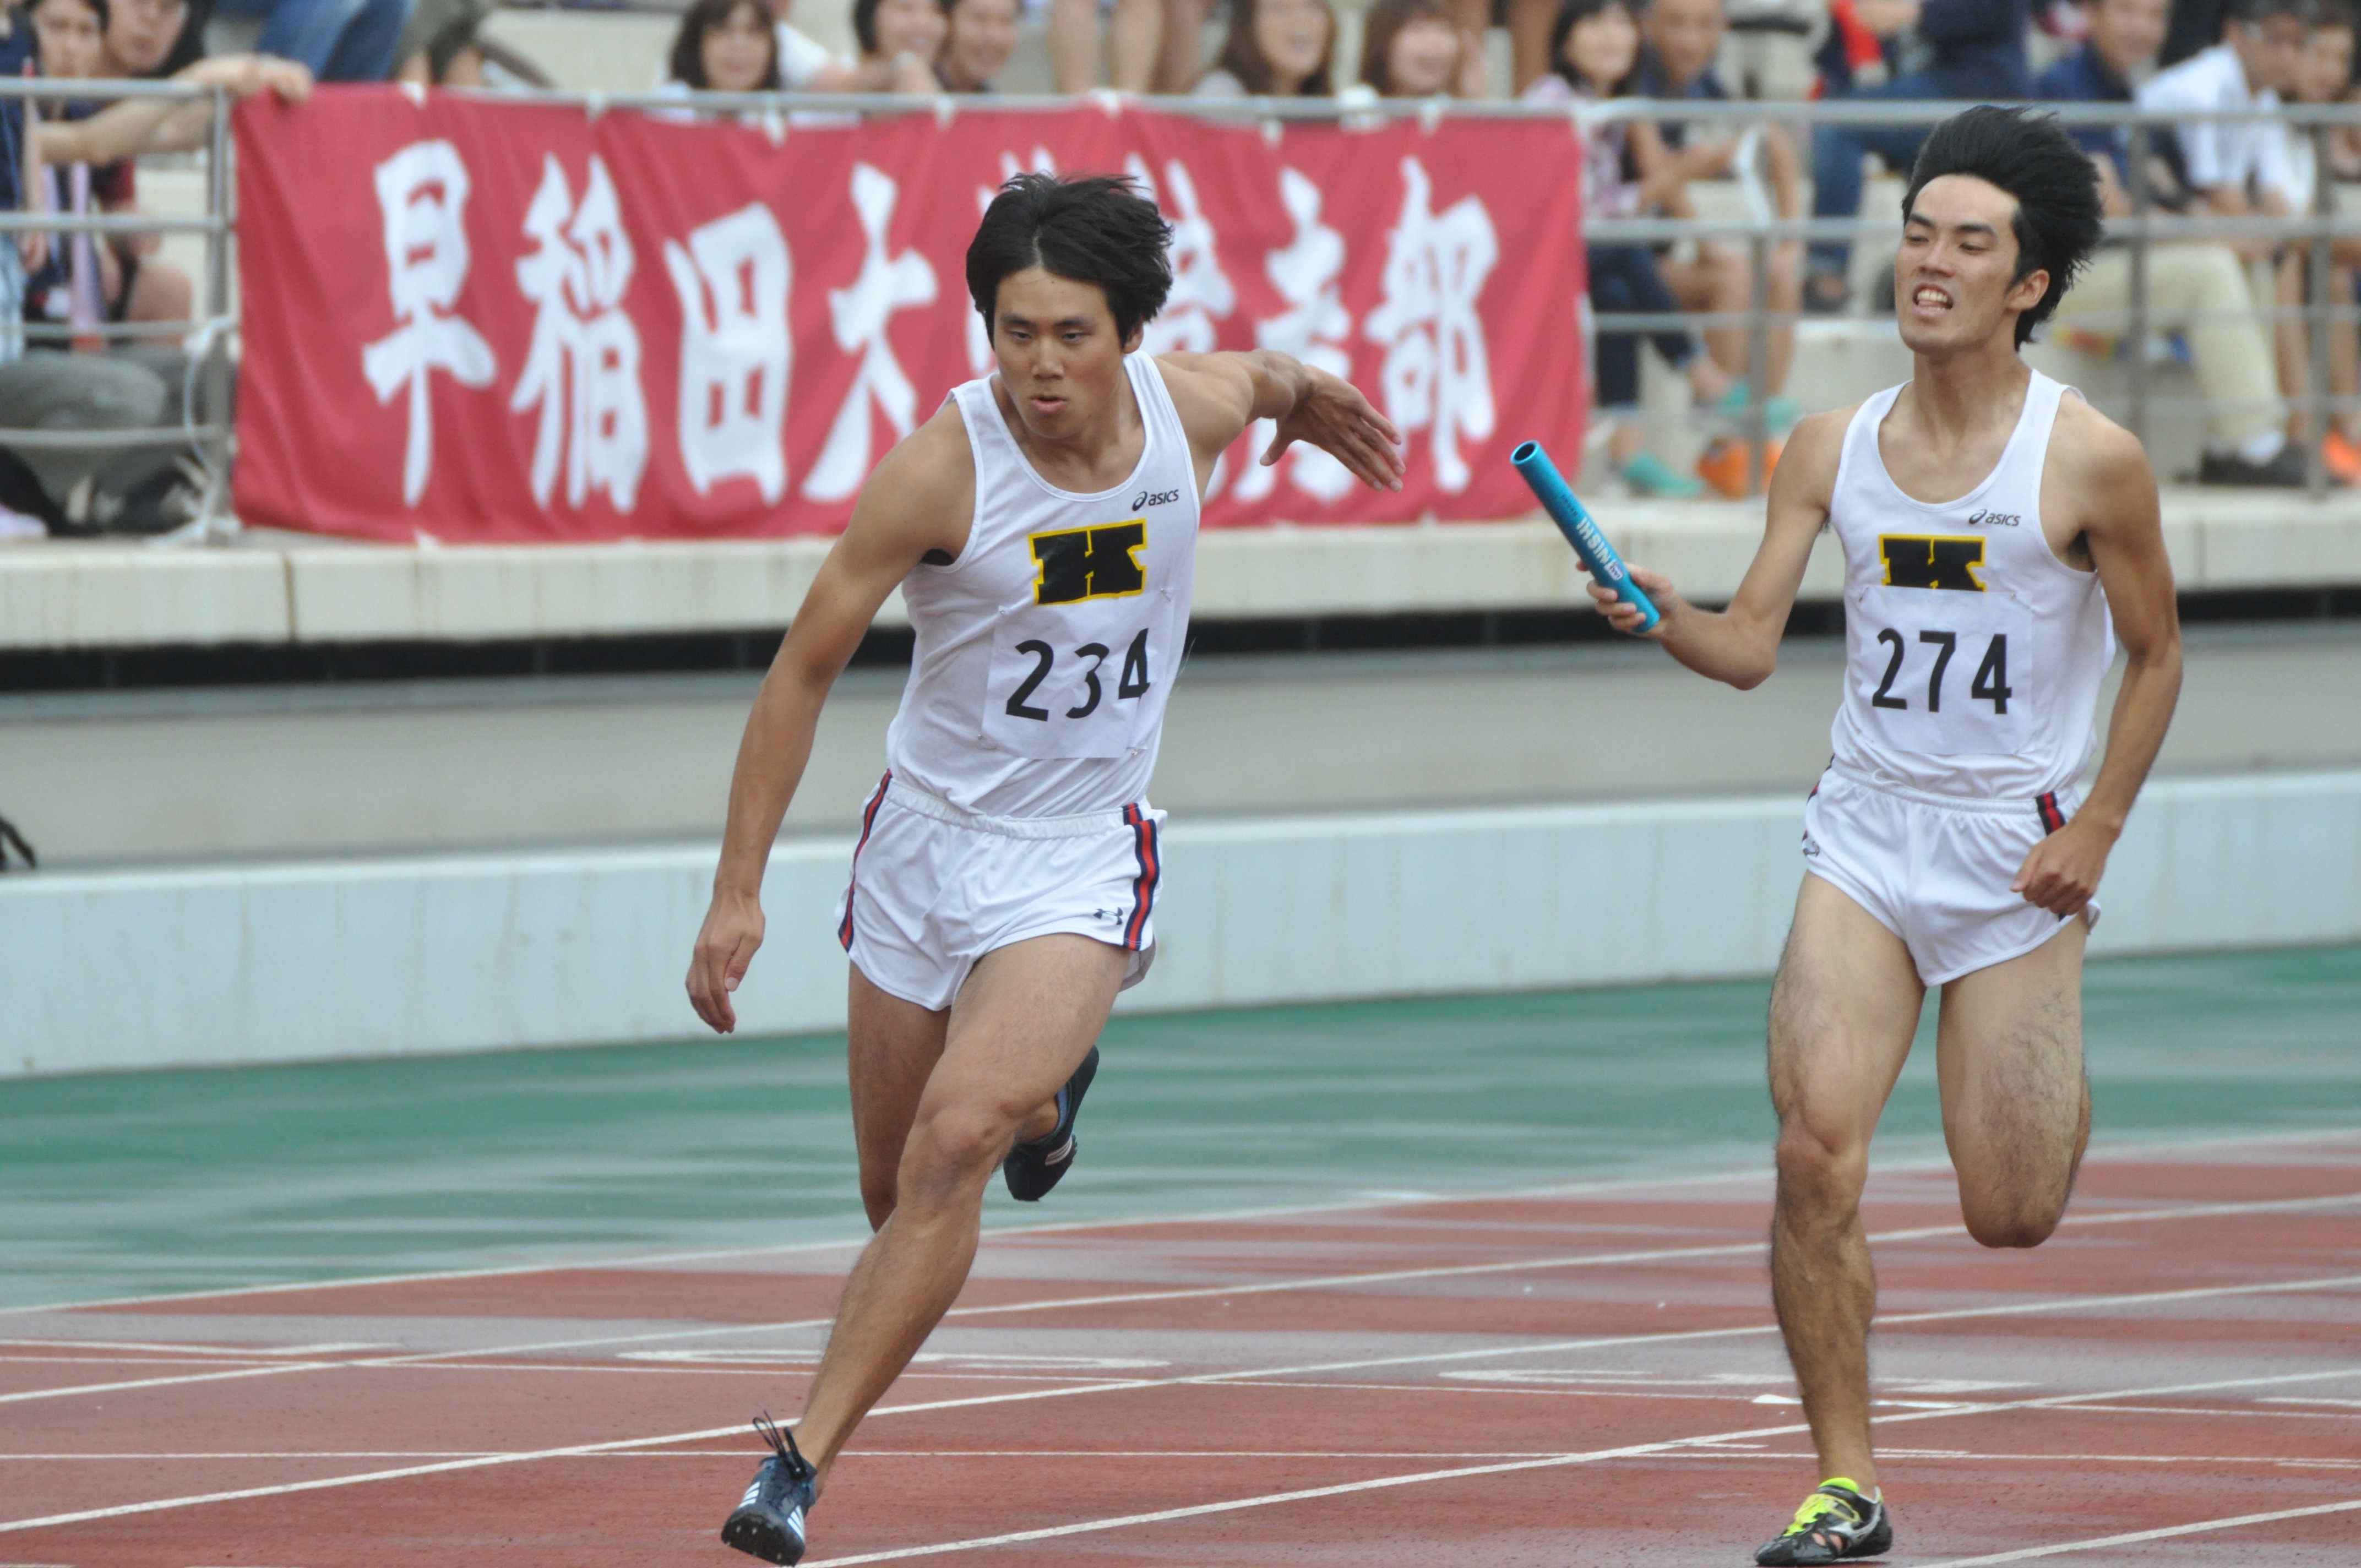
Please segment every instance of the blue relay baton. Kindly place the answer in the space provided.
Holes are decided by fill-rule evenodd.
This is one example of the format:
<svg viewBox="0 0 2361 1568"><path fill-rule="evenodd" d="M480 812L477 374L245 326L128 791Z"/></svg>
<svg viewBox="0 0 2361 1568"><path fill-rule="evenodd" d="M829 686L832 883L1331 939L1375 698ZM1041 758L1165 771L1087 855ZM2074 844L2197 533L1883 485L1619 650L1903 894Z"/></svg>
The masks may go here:
<svg viewBox="0 0 2361 1568"><path fill-rule="evenodd" d="M1644 632L1656 627L1662 617L1645 593L1632 580L1623 561L1580 502L1538 443L1527 440L1513 450L1510 458L1596 580L1614 590L1619 599L1638 609L1643 619L1638 630Z"/></svg>

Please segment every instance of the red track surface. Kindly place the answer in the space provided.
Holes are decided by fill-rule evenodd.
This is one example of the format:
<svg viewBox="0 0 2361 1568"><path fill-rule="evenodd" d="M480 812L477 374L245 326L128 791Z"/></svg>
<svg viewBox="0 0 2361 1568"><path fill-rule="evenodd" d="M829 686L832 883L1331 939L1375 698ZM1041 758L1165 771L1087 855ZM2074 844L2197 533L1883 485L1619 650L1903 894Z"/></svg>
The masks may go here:
<svg viewBox="0 0 2361 1568"><path fill-rule="evenodd" d="M815 1523L814 1565L944 1554L972 1564L1741 1564L1816 1479L1765 1299L1763 1182L1739 1179L1010 1235L988 1242L960 1307L840 1462ZM234 1294L0 1316L0 1562L92 1568L592 1568L747 1563L714 1538L760 1452L744 1417L794 1409L850 1253L838 1249ZM2211 1148L2169 1163L2093 1160L2060 1235L2035 1253L1985 1254L1961 1234L1947 1175L1882 1178L1869 1209L1883 1288L1875 1361L1882 1451L1903 1564L2016 1560L2025 1548L2067 1545L2072 1563L2361 1563L2361 1140Z"/></svg>

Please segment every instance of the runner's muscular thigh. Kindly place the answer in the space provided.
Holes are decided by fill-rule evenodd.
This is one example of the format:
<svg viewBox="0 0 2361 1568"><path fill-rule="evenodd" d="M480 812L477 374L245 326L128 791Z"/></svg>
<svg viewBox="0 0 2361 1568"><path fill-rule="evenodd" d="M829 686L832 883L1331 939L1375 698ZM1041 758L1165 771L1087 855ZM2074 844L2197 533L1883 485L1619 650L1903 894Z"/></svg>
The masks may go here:
<svg viewBox="0 0 2361 1568"><path fill-rule="evenodd" d="M1901 940L1833 883L1806 874L1773 988L1770 1012L1770 1075L1773 1102L1781 1122L1783 1152L1791 1137L1806 1141L1799 1157L1814 1146L1844 1162L1861 1158L1909 1050L1924 997L1907 949Z"/></svg>
<svg viewBox="0 0 2361 1568"><path fill-rule="evenodd" d="M1938 1072L1947 1143L1959 1176L1963 1213L1971 1234L1987 1246L2028 1246L2048 1238L2063 1212L2088 1132L2089 1098L2082 1055L2081 989L2086 924L2071 918L2049 942L2029 953L1962 977L1945 987L1938 1038Z"/></svg>

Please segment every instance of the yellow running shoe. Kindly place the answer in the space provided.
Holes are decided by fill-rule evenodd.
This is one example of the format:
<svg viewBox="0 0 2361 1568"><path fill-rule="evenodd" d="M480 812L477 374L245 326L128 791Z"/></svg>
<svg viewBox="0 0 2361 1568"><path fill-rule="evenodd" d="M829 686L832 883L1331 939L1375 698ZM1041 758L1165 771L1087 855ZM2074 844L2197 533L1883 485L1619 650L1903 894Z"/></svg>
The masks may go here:
<svg viewBox="0 0 2361 1568"><path fill-rule="evenodd" d="M1753 1561L1763 1568L1784 1568L1882 1555L1890 1549L1893 1538L1890 1519L1881 1500L1864 1497L1850 1478L1837 1477L1828 1480L1806 1497L1785 1531L1759 1549Z"/></svg>

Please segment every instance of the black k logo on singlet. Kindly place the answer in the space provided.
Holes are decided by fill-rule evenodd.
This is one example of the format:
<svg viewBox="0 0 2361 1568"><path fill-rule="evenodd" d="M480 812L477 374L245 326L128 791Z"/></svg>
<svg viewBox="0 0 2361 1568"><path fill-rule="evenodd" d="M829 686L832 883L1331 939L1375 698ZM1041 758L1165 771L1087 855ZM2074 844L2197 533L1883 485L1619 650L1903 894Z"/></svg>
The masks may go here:
<svg viewBox="0 0 2361 1568"><path fill-rule="evenodd" d="M1136 596L1145 590L1145 572L1137 554L1146 547L1147 522L1143 518L1122 522L1028 535L1028 542L1037 565L1036 603L1042 605L1072 603L1093 598Z"/></svg>
<svg viewBox="0 0 2361 1568"><path fill-rule="evenodd" d="M1880 554L1885 566L1885 586L1924 589L1984 592L1986 587L1974 570L1984 563L1985 540L1980 538L1880 535Z"/></svg>

